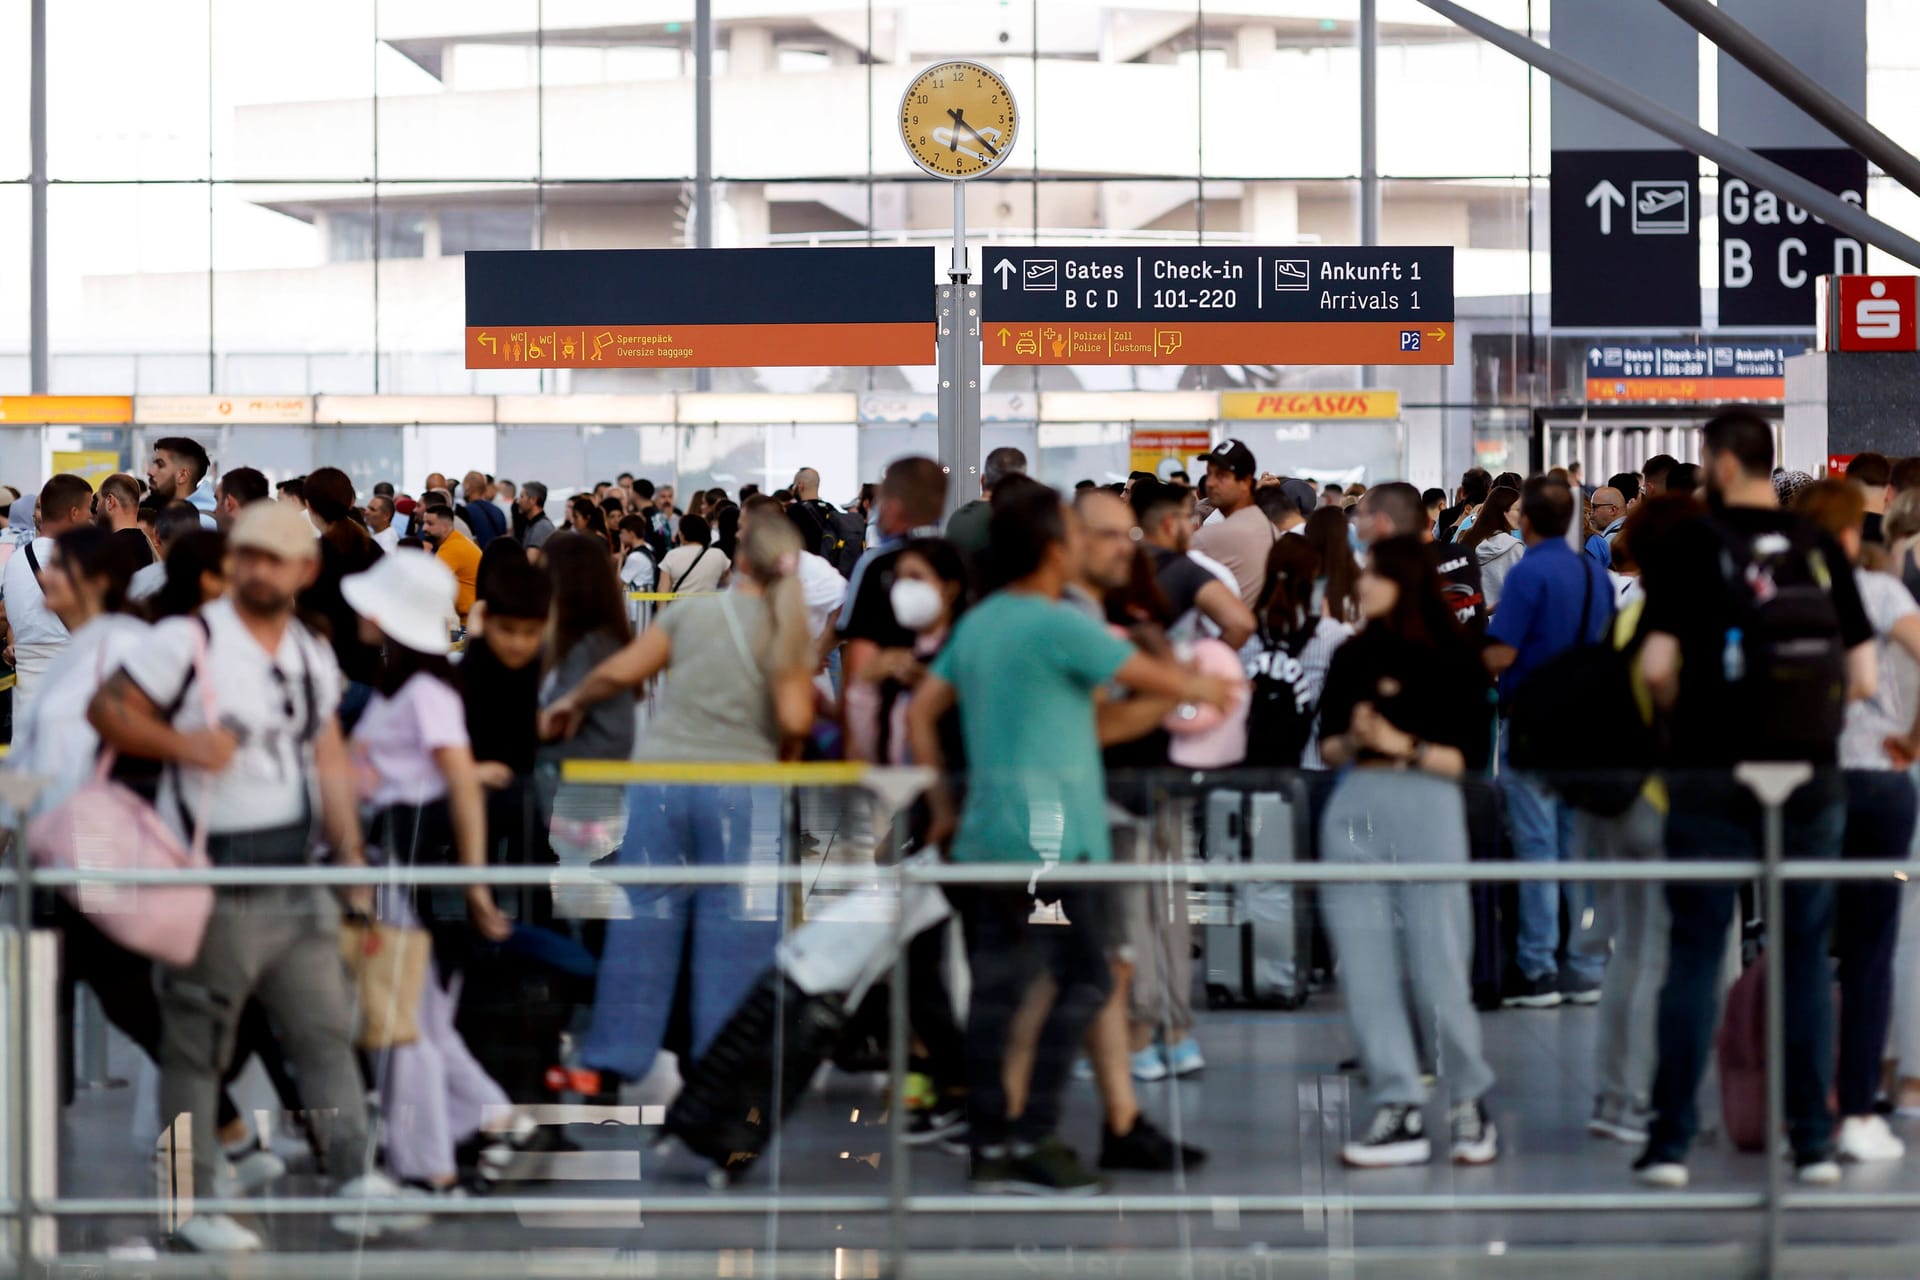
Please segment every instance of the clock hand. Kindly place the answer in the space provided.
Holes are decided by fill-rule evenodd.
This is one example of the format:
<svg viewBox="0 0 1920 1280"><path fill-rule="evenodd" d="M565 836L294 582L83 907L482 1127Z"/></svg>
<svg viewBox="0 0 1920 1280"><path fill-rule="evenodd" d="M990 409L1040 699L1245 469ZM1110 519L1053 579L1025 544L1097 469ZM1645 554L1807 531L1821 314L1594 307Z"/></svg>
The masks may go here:
<svg viewBox="0 0 1920 1280"><path fill-rule="evenodd" d="M965 128L982 147L986 149L990 157L998 156L997 149L989 142L969 123L964 120L963 110L950 110L949 114L960 127Z"/></svg>
<svg viewBox="0 0 1920 1280"><path fill-rule="evenodd" d="M957 126L964 127L963 112L957 109L948 109L948 114ZM957 129L950 130L950 151L957 151L959 134Z"/></svg>

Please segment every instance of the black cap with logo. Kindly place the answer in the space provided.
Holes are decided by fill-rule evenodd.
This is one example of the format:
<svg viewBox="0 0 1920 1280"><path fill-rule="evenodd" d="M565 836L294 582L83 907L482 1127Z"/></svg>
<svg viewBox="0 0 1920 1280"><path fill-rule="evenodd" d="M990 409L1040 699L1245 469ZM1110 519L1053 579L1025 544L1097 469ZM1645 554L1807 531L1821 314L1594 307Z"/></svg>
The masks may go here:
<svg viewBox="0 0 1920 1280"><path fill-rule="evenodd" d="M1230 470L1238 479L1252 478L1257 472L1257 465L1252 451L1242 442L1236 439L1227 439L1197 461L1207 465L1217 464Z"/></svg>

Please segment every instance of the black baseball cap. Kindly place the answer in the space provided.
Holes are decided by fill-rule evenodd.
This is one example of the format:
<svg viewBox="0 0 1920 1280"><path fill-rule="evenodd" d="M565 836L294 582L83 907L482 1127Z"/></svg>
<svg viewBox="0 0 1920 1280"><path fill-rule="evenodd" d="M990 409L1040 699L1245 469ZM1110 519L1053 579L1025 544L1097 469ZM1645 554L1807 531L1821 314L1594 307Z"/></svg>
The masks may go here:
<svg viewBox="0 0 1920 1280"><path fill-rule="evenodd" d="M1231 470L1238 479L1252 478L1257 472L1257 465L1252 451L1242 442L1236 439L1228 439L1197 460L1204 465L1218 464Z"/></svg>

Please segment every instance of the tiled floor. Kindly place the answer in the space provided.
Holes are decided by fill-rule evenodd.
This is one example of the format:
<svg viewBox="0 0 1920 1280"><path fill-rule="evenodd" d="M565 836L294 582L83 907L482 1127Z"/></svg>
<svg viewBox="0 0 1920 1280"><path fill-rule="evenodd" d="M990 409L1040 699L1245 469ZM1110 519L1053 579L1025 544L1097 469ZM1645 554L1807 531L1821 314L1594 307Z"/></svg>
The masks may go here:
<svg viewBox="0 0 1920 1280"><path fill-rule="evenodd" d="M521 1159L485 1214L445 1220L425 1232L359 1250L312 1216L254 1222L303 1276L494 1276L887 1276L894 1244L910 1246L914 1277L1043 1275L1160 1277L1594 1275L1642 1277L1758 1274L1766 1218L1730 1199L1764 1190L1765 1163L1709 1140L1696 1149L1689 1193L1613 1211L1526 1208L1517 1199L1554 1194L1645 1197L1627 1174L1633 1151L1585 1134L1592 1084L1592 1010L1493 1013L1483 1019L1488 1052L1500 1079L1491 1101L1504 1149L1496 1165L1467 1171L1443 1164L1393 1171L1350 1173L1337 1160L1359 1104L1357 1079L1338 1070L1352 1051L1337 993L1322 994L1297 1012L1222 1011L1203 1014L1199 1036L1210 1065L1200 1078L1140 1087L1143 1106L1164 1127L1211 1150L1211 1162L1192 1176L1119 1175L1108 1198L1076 1205L967 1201L962 1161L930 1150L905 1155L905 1180L914 1211L894 1219L880 1203L861 1210L820 1199L884 1198L895 1178L881 1078L822 1072L760 1165L740 1185L716 1192L688 1153L656 1153L659 1111L673 1084L664 1075L631 1090L611 1123L569 1125L581 1152ZM1920 1216L1909 1210L1810 1209L1790 1213L1788 1263L1804 1275L1920 1275ZM135 1132L136 1088L84 1092L62 1119L61 1193L79 1197L151 1194ZM195 1259L140 1256L159 1236L150 1219L65 1219L59 1236L72 1275L226 1274ZM867 842L846 839L841 815L809 806L800 825L817 836L809 862L864 861ZM1904 1165L1849 1171L1839 1192L1920 1191L1920 1150ZM1092 1084L1072 1084L1064 1133L1084 1152L1098 1151L1099 1110ZM542 1212L542 1202L583 1197L617 1201L610 1210ZM755 813L756 860L772 860L774 815ZM318 1192L304 1154L278 1193ZM115 1074L137 1079L140 1065L123 1043L114 1055ZM1380 1198L1437 1196L1425 1205ZM1173 1194L1196 1200L1169 1212ZM1299 1197L1279 1205L1255 1197Z"/></svg>

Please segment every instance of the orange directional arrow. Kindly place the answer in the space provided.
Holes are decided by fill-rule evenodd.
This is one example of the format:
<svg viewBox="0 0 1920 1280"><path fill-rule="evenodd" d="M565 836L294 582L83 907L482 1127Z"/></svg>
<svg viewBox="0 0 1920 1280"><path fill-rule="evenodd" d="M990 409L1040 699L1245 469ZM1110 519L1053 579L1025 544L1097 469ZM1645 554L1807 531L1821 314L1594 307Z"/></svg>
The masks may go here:
<svg viewBox="0 0 1920 1280"><path fill-rule="evenodd" d="M1447 335L1446 331L1442 329L1436 329L1427 333L1427 336L1436 339L1444 339Z"/></svg>
<svg viewBox="0 0 1920 1280"><path fill-rule="evenodd" d="M480 345L486 346L489 350L497 354L497 338L483 330L476 338L476 342Z"/></svg>
<svg viewBox="0 0 1920 1280"><path fill-rule="evenodd" d="M1003 326L998 330L997 335L1003 347L1007 345L1010 335L1010 331L1007 327Z"/></svg>

